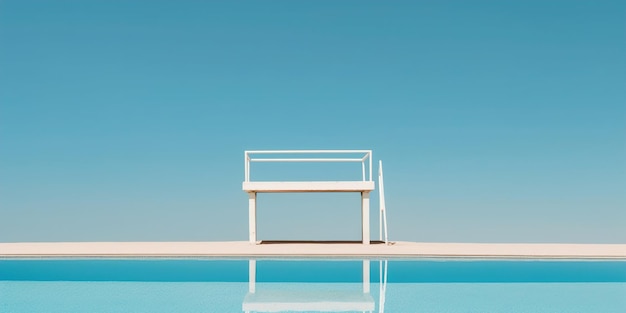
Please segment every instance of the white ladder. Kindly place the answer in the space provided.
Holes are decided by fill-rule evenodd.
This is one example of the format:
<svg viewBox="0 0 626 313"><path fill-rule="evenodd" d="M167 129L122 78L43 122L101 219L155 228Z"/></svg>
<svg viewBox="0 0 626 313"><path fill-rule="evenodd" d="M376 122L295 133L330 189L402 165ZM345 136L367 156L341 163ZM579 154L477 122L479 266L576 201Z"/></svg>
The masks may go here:
<svg viewBox="0 0 626 313"><path fill-rule="evenodd" d="M384 240L385 244L389 244L388 240L387 223L386 209L385 204L384 190L383 171L382 160L379 160L378 182L379 186L379 240L383 241L383 229L384 231Z"/></svg>

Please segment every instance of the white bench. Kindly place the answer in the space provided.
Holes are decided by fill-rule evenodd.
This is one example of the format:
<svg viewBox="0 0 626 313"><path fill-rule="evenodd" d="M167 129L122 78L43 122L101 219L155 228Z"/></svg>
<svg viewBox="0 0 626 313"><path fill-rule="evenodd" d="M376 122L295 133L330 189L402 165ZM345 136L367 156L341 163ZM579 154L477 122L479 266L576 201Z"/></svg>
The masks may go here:
<svg viewBox="0 0 626 313"><path fill-rule="evenodd" d="M359 192L361 196L362 226L362 244L370 244L369 222L370 200L370 192L375 189L375 184L372 178L372 150L263 150L261 151L245 151L245 176L242 188L249 196L249 241L253 244L257 244L256 227L257 193L319 192ZM250 176L251 162L361 162L362 180L351 181L251 181ZM307 157L311 155L331 155L334 157ZM271 158L277 154L280 158ZM355 159L354 155L361 155Z"/></svg>

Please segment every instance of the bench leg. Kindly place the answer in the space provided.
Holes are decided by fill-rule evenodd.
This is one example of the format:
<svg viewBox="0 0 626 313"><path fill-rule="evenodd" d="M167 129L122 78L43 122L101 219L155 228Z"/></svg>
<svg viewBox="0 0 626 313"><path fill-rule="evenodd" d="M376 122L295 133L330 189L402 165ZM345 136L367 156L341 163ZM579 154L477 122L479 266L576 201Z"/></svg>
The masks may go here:
<svg viewBox="0 0 626 313"><path fill-rule="evenodd" d="M256 196L257 198L256 192L250 192L249 195L249 238L250 244L256 244L257 239L256 236Z"/></svg>
<svg viewBox="0 0 626 313"><path fill-rule="evenodd" d="M370 203L369 192L361 192L361 198L362 220L362 244L370 244L370 223L369 219L370 211Z"/></svg>
<svg viewBox="0 0 626 313"><path fill-rule="evenodd" d="M363 273L363 293L370 293L370 260L363 260L363 267L362 265Z"/></svg>
<svg viewBox="0 0 626 313"><path fill-rule="evenodd" d="M255 293L256 289L256 260L250 259L249 262L249 292L251 293Z"/></svg>

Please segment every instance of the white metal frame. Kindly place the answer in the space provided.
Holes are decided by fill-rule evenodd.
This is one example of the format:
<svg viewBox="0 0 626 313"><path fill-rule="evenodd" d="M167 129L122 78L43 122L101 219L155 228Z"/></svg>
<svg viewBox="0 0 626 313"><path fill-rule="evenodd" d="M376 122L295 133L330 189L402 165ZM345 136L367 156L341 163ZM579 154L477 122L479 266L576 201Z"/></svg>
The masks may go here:
<svg viewBox="0 0 626 313"><path fill-rule="evenodd" d="M250 163L255 162L360 162L362 166L362 181L368 181L372 181L372 150L250 150L245 152L245 182L250 182ZM341 157L329 158L325 157L311 158L294 157L272 158L255 158L251 155L270 155L272 154L286 155L293 154L307 154L311 155L322 154L363 154L362 158L353 158ZM366 161L368 161L367 171L368 179L366 180Z"/></svg>
<svg viewBox="0 0 626 313"><path fill-rule="evenodd" d="M243 188L249 195L249 240L251 244L257 244L256 223L257 193L262 192L360 192L361 196L362 228L362 244L370 244L369 216L370 204L370 192L375 189L372 177L372 150L250 150L244 152L244 164L245 168ZM298 182L252 182L250 178L251 162L361 162L362 181L342 181L320 182L316 181ZM323 155L320 157L310 157L310 155ZM270 155L265 157L258 157L258 155ZM354 154L362 156L355 158ZM278 157L271 157L271 155L278 155Z"/></svg>
<svg viewBox="0 0 626 313"><path fill-rule="evenodd" d="M382 160L379 160L378 184L379 186L379 240L383 241L383 232L384 234L384 240L385 244L389 244L388 239L387 223L387 219L385 199L384 188L383 169Z"/></svg>

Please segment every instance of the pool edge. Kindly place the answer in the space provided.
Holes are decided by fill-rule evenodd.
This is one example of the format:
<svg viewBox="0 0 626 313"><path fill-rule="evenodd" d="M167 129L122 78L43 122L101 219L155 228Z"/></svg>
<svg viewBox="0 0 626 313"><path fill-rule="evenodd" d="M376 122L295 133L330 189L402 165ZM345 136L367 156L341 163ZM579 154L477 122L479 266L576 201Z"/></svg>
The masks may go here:
<svg viewBox="0 0 626 313"><path fill-rule="evenodd" d="M252 245L245 241L231 241L227 242L44 242L0 243L0 258L51 257L110 257L114 258L137 257L267 257L288 257L343 258L348 257L381 258L480 258L535 259L539 258L556 259L626 259L626 244L564 244L542 243L443 243L395 242L391 244L364 245L356 243L286 243L266 245Z"/></svg>

